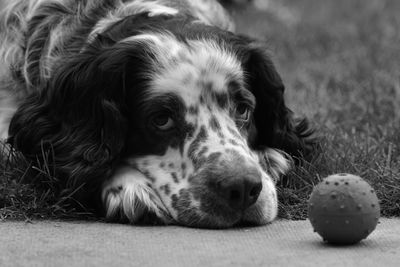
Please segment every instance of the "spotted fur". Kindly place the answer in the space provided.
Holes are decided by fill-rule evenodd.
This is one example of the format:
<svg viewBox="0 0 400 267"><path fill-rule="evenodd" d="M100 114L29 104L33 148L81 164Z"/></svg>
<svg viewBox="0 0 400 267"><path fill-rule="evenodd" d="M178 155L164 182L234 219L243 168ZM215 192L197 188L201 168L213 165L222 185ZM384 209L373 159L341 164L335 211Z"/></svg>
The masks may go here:
<svg viewBox="0 0 400 267"><path fill-rule="evenodd" d="M277 213L276 179L289 170L289 155L304 155L312 145L307 120L295 120L283 101L284 86L262 44L252 39L233 33L234 27L225 10L215 0L18 0L9 2L0 15L0 62L5 69L0 70L0 134L29 159L40 163L43 152L50 151L52 156L48 163L60 181L60 187L75 192L74 198L86 208L93 208L110 220L138 223L147 218L155 218L160 221L198 227L229 227L242 222L264 224L273 220Z"/></svg>

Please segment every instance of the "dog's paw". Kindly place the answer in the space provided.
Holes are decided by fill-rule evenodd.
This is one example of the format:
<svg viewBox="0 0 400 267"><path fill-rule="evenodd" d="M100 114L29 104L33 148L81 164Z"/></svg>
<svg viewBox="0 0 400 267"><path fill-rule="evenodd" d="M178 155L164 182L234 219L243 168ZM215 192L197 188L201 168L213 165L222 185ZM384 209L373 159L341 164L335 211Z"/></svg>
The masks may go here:
<svg viewBox="0 0 400 267"><path fill-rule="evenodd" d="M124 220L128 219L130 223L137 223L142 219L144 215L151 213L155 215L163 221L166 221L168 212L160 200L156 195L150 186L146 177L138 171L128 166L124 166L119 168L113 176L103 185L102 194L102 200L106 218L110 220Z"/></svg>

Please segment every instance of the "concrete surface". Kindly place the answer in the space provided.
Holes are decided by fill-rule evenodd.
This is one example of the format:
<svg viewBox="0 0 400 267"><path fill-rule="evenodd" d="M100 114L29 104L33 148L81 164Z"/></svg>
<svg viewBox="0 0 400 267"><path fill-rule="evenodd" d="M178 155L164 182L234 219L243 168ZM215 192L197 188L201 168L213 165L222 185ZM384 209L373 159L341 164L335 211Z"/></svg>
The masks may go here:
<svg viewBox="0 0 400 267"><path fill-rule="evenodd" d="M157 266L317 266L400 266L400 219L382 219L377 228L367 239L356 245L343 247L331 246L322 242L320 237L314 233L308 221L277 221L267 226L259 227L222 230L204 230L173 226L152 227L148 226L136 226L95 222L66 222L46 221L30 223L18 222L0 222L0 266Z"/></svg>

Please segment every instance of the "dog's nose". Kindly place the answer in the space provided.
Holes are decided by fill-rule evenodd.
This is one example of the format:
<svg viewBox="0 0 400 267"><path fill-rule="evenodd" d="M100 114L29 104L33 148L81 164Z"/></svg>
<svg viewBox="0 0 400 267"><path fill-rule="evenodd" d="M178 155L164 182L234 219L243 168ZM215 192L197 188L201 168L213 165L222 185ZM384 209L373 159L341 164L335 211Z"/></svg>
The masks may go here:
<svg viewBox="0 0 400 267"><path fill-rule="evenodd" d="M230 207L236 210L244 210L256 202L260 193L262 189L262 184L260 175L250 174L247 175L238 177L231 177L218 182L217 187L218 194L225 200Z"/></svg>

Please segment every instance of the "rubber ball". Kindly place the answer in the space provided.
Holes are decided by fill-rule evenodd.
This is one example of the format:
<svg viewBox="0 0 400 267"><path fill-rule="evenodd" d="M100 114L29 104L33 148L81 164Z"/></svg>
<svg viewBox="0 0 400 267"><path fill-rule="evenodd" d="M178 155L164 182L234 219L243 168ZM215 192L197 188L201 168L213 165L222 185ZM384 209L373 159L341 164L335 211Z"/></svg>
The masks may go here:
<svg viewBox="0 0 400 267"><path fill-rule="evenodd" d="M374 189L364 180L358 176L350 174L335 174L329 176L316 185L310 197L308 205L308 217L314 229L323 239L326 242L334 244L354 244L366 238L375 229L380 217L380 208L378 199Z"/></svg>

